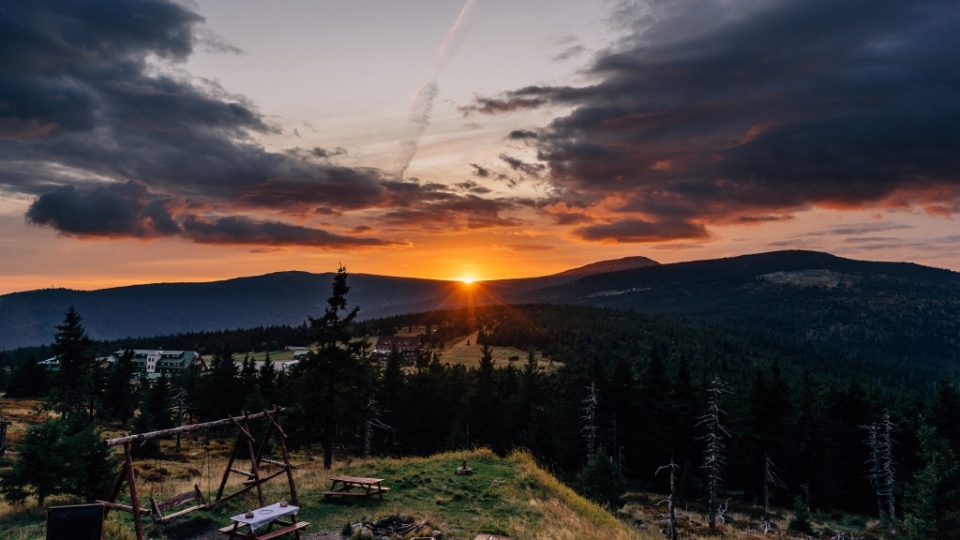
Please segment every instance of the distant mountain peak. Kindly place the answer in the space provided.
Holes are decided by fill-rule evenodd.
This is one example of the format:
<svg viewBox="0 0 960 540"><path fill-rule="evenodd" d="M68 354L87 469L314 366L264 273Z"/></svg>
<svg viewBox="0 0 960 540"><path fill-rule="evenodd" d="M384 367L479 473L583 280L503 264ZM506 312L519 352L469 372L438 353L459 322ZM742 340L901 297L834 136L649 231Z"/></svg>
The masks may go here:
<svg viewBox="0 0 960 540"><path fill-rule="evenodd" d="M597 262L555 274L555 276L580 276L613 272L638 268L661 265L658 262L643 256L630 256L619 259Z"/></svg>

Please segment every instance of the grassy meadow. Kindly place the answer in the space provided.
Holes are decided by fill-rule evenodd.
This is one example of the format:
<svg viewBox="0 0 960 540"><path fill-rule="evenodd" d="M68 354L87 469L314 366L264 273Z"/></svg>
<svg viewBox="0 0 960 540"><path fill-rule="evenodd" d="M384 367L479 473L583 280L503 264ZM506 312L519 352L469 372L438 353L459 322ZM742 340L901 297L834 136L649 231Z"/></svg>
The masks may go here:
<svg viewBox="0 0 960 540"><path fill-rule="evenodd" d="M452 341L441 348L427 348L427 353L439 353L441 363L456 365L463 365L468 369L477 367L482 356L481 347L477 342L478 331ZM504 367L512 363L516 369L520 369L526 360L527 351L511 347L491 347L492 356L497 367ZM233 355L237 363L248 357L259 363L265 359L266 352L240 352ZM270 352L271 360L275 362L293 360L293 350L282 350ZM537 357L541 368L546 372L552 372L558 365L548 359ZM420 327L407 331L396 332L396 336L418 336L424 330ZM371 353L378 336L368 336L369 349Z"/></svg>
<svg viewBox="0 0 960 540"><path fill-rule="evenodd" d="M502 534L514 539L546 540L589 539L640 540L664 538L659 531L665 510L661 496L647 493L627 493L627 504L614 515L581 497L537 464L530 455L519 451L504 458L484 449L415 458L336 461L332 470L324 470L320 453L294 452L295 479L302 508L297 518L311 523L304 536L320 531L341 531L347 524L403 513L417 520L428 520L428 528L441 530L447 540L472 539L479 533ZM138 460L135 465L142 504L147 505L151 495L161 500L190 490L195 483L211 501L214 497L234 442L232 434L209 439L203 433L184 437L182 454L173 454L172 441L163 441L164 458ZM195 512L166 525L154 526L148 517L143 521L148 538L178 540L217 538L216 529L229 524L231 516L259 506L255 492L249 493L203 511ZM781 531L771 535L758 532L759 511L749 505L734 505L730 514L737 521L709 532L706 516L694 509L679 512L682 538L729 538L733 539L792 538L784 532L793 514L781 510L774 521ZM53 497L42 508L32 500L22 507L0 502L0 538L15 540L44 539L46 507L77 502ZM324 499L321 492L330 487L330 478L339 474L383 478L383 485L392 488L382 499L372 498L364 505L356 498ZM862 532L871 524L861 518L813 515L814 528L830 538L837 529L869 538L872 531ZM135 536L131 513L111 511L105 524L104 540L133 540ZM283 474L263 486L268 504L291 496ZM464 477L454 472L464 458L475 473ZM244 478L232 473L225 493L232 493ZM647 525L642 529L632 526L638 517ZM129 503L128 493L122 493L120 502Z"/></svg>
<svg viewBox="0 0 960 540"><path fill-rule="evenodd" d="M659 536L636 531L607 512L579 496L536 465L530 456L520 452L501 458L486 450L440 454L425 458L385 459L366 461L337 461L332 470L323 470L321 455L294 454L295 476L301 507L298 519L311 522L306 534L320 530L341 531L346 524L403 513L418 520L427 519L430 527L442 530L446 539L471 539L480 533L495 533L517 538L543 539L610 538L618 540L655 538ZM160 499L190 490L197 483L204 494L215 495L233 440L212 440L204 448L202 436L184 440L184 451L179 457L138 461L135 465L142 504L147 504L151 495ZM259 505L255 493L249 493L206 510L195 512L166 525L155 527L147 516L144 523L148 538L186 539L204 535L230 523L229 517ZM40 507L33 501L22 507L0 503L0 537L13 540L44 539L46 507L74 502L55 497ZM355 498L324 499L320 491L328 489L331 477L341 474L382 478L391 491L381 500L372 497L364 506ZM130 540L135 538L132 515L111 510L105 525L104 540ZM283 474L263 486L268 503L291 497ZM466 477L453 473L465 458L475 473ZM233 473L226 492L236 489L242 478ZM120 501L129 503L128 493L123 494Z"/></svg>

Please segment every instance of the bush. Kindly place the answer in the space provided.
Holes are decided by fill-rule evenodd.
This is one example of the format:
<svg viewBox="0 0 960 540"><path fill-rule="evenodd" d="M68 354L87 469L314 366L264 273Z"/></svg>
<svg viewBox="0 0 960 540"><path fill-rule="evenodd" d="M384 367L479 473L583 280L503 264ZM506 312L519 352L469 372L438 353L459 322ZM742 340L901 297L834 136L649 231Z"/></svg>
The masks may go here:
<svg viewBox="0 0 960 540"><path fill-rule="evenodd" d="M79 415L75 418L59 419L50 419L29 428L20 448L18 458L12 467L0 474L0 492L9 502L22 503L30 495L35 495L40 505L49 496L58 494L73 495L91 503L98 497L105 495L110 486L111 477L117 465L103 444L100 433L91 422Z"/></svg>
<svg viewBox="0 0 960 540"><path fill-rule="evenodd" d="M616 466L609 457L602 446L590 461L578 474L576 478L576 488L579 493L599 504L609 508L620 508L625 502L622 496L626 489L626 482Z"/></svg>
<svg viewBox="0 0 960 540"><path fill-rule="evenodd" d="M803 500L800 496L796 496L793 503L795 518L790 521L788 527L790 531L806 534L812 534L812 530L811 526L809 513Z"/></svg>

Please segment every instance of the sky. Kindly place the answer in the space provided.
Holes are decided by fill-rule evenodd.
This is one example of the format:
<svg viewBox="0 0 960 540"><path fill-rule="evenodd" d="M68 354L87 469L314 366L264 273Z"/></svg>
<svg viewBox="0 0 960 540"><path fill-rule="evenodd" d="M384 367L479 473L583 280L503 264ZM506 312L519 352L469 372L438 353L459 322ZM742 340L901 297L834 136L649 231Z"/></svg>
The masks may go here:
<svg viewBox="0 0 960 540"><path fill-rule="evenodd" d="M960 4L953 0L527 0L177 1L167 0L7 1L0 4L0 294L46 287L92 289L139 283L212 280L290 270L329 272L344 264L350 272L446 279L495 279L546 275L601 260L640 255L665 263L788 249L812 249L857 259L912 262L960 271Z"/></svg>

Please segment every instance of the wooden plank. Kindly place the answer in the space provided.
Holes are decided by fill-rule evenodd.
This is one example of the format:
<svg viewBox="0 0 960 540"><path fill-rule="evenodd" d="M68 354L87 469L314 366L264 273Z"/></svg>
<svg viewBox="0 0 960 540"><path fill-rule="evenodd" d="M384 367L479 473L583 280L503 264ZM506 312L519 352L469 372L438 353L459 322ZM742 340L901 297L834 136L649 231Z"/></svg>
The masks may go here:
<svg viewBox="0 0 960 540"><path fill-rule="evenodd" d="M181 494L175 496L157 503L158 508L162 511L166 511L193 501L201 500L202 496L196 488L194 490Z"/></svg>
<svg viewBox="0 0 960 540"><path fill-rule="evenodd" d="M257 540L268 540L293 532L303 529L309 526L310 522L298 522L297 524L279 529L268 533L262 536L256 536Z"/></svg>
<svg viewBox="0 0 960 540"><path fill-rule="evenodd" d="M230 468L229 470L234 473L244 475L251 478L255 478L255 475L250 472L246 471L239 470L234 468Z"/></svg>
<svg viewBox="0 0 960 540"><path fill-rule="evenodd" d="M167 522L177 517L191 513L198 510L202 510L208 508L207 505L200 505L196 506L193 506L168 515L163 516L162 522Z"/></svg>
<svg viewBox="0 0 960 540"><path fill-rule="evenodd" d="M284 470L280 470L272 473L265 477L261 477L259 480L262 483L264 483L271 479L284 473ZM243 480L243 485L251 485L258 480L253 479ZM298 504L294 503L295 506L299 506Z"/></svg>
<svg viewBox="0 0 960 540"><path fill-rule="evenodd" d="M360 492L338 491L324 491L321 493L325 496L353 496L366 497L371 494L365 491Z"/></svg>
<svg viewBox="0 0 960 540"><path fill-rule="evenodd" d="M384 481L384 479L347 476L338 476L331 478L331 480L345 482L363 484L372 484L379 483Z"/></svg>
<svg viewBox="0 0 960 540"><path fill-rule="evenodd" d="M130 512L133 513L133 506L125 505L108 501L100 500L96 500L95 502L103 505L108 508ZM140 513L144 515L148 515L151 513L149 509L141 508Z"/></svg>

